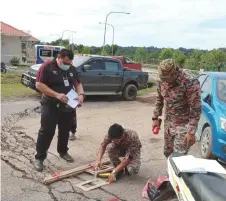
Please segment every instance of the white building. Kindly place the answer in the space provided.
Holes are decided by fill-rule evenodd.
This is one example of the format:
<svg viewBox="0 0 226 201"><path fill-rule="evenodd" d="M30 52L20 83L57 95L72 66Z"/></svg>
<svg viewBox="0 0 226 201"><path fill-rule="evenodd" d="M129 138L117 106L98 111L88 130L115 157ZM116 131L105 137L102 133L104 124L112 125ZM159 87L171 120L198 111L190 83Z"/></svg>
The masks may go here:
<svg viewBox="0 0 226 201"><path fill-rule="evenodd" d="M20 64L26 64L30 62L29 54L28 53L29 51L35 44L40 42L39 40L33 37L29 34L3 22L1 22L1 61L6 63L9 64L11 59L15 57L19 58L20 62Z"/></svg>

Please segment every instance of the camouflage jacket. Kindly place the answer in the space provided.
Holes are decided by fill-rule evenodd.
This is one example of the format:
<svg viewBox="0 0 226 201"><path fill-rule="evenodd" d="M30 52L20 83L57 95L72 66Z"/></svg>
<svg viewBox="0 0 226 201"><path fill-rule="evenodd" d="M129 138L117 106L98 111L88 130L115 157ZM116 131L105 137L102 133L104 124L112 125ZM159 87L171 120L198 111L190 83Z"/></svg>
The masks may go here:
<svg viewBox="0 0 226 201"><path fill-rule="evenodd" d="M129 158L131 156L136 156L137 153L140 153L140 150L142 146L141 142L138 135L136 131L128 129L125 129L124 134L124 136L121 142L118 146L116 144L116 149L117 147L119 148L126 152L126 154L125 158ZM104 139L102 143L101 144L102 146L106 146L112 142L110 138L108 136L108 134L107 134Z"/></svg>
<svg viewBox="0 0 226 201"><path fill-rule="evenodd" d="M163 105L165 108L165 119L170 121L177 125L185 124L189 124L188 131L189 132L194 134L196 131L200 117L201 113L201 94L200 85L198 79L192 78L184 71L180 70L178 78L176 82L172 85L165 82L159 82L157 89L157 98L155 104L155 108L153 116L156 118L162 115Z"/></svg>

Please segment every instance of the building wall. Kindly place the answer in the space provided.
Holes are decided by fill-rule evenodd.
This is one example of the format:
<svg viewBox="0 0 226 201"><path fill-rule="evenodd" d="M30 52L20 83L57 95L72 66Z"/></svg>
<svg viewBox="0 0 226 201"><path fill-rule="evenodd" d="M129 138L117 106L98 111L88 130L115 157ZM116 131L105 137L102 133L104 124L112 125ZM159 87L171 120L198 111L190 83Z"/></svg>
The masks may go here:
<svg viewBox="0 0 226 201"><path fill-rule="evenodd" d="M16 36L8 36L2 35L1 38L1 43L2 47L1 52L1 61L5 62L9 64L11 59L14 57L18 57L20 60L20 65L22 61L22 49L21 45L22 37Z"/></svg>
<svg viewBox="0 0 226 201"><path fill-rule="evenodd" d="M37 44L31 41L26 41L23 43L27 44L25 45L25 49L22 51L24 52L23 56L25 56L26 60L26 62L24 63L29 64L35 63L36 59L35 54L35 44Z"/></svg>

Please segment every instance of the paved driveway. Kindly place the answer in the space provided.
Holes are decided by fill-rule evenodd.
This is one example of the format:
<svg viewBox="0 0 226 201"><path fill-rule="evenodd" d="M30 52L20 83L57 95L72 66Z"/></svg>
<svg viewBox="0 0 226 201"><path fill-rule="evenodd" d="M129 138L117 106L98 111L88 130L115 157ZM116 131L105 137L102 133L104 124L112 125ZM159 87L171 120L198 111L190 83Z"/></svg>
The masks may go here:
<svg viewBox="0 0 226 201"><path fill-rule="evenodd" d="M13 200L23 201L27 200L32 201L36 201L42 199L43 201L58 200L72 201L79 200L100 200L107 201L113 198L118 198L123 201L142 201L141 192L145 184L150 177L154 179L158 176L166 174L166 161L163 155L163 136L162 132L157 136L151 134L151 117L153 110L153 105L136 101L134 102L127 102L115 100L105 101L96 101L92 100L85 103L82 108L78 108L78 140L69 143L70 153L75 159L74 164L69 164L60 159L56 151L57 134L54 138L51 146L49 150L48 158L45 162L45 171L42 173L38 173L33 169L33 165L35 150L35 146L40 119L39 109L31 109L15 115L8 116L3 123L2 140L2 200L7 201L15 201ZM75 184L93 177L82 174L77 177L72 177L46 186L41 183L44 177L55 172L57 170L65 170L89 163L95 160L100 144L109 127L112 123L120 123L126 128L130 128L137 131L143 144L142 153L142 164L139 175L131 177L125 177L116 183L88 192L84 192L77 188ZM36 106L37 102L31 102L27 107ZM193 153L198 154L197 148L193 147ZM18 107L22 110L22 103L17 103ZM10 105L6 106L9 110ZM149 101L153 103L154 99Z"/></svg>

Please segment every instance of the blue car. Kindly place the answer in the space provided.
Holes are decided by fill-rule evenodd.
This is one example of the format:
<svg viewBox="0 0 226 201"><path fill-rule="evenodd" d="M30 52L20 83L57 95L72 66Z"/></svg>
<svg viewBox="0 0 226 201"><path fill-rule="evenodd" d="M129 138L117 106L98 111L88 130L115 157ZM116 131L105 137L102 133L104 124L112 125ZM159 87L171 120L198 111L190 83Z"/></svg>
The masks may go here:
<svg viewBox="0 0 226 201"><path fill-rule="evenodd" d="M213 158L217 158L222 161L226 163L226 72L202 72L198 77L201 86L202 112L198 127L196 134L197 140L201 142L201 153L202 157L208 159Z"/></svg>

